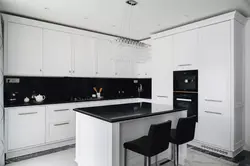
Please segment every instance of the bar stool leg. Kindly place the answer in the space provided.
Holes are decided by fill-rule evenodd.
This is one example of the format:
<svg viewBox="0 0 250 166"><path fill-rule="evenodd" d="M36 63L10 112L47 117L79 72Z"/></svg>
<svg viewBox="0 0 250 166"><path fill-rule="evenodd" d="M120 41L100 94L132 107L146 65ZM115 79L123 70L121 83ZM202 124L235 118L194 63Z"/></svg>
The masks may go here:
<svg viewBox="0 0 250 166"><path fill-rule="evenodd" d="M147 158L148 157L144 156L144 166L147 166Z"/></svg>
<svg viewBox="0 0 250 166"><path fill-rule="evenodd" d="M156 154L155 159L156 166L158 166L158 156Z"/></svg>
<svg viewBox="0 0 250 166"><path fill-rule="evenodd" d="M176 153L177 157L177 162L176 160L177 166L179 166L179 145L178 144L176 145L177 151L177 155Z"/></svg>
<svg viewBox="0 0 250 166"><path fill-rule="evenodd" d="M151 157L148 157L148 166L151 166Z"/></svg>
<svg viewBox="0 0 250 166"><path fill-rule="evenodd" d="M124 148L124 166L127 166L127 149Z"/></svg>

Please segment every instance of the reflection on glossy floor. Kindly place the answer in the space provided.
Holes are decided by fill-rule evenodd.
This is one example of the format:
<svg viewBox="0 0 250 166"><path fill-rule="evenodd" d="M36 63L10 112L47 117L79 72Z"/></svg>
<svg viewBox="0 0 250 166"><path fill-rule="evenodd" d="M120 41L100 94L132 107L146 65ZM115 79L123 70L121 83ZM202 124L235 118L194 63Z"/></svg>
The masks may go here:
<svg viewBox="0 0 250 166"><path fill-rule="evenodd" d="M73 148L66 150L38 157L9 164L6 166L77 166L77 165L74 160L75 156L75 150L76 149ZM195 151L189 148L187 158L185 162L185 166L235 166L238 164L233 163L204 154L200 152ZM172 163L168 163L164 165L161 166L173 166L173 164Z"/></svg>

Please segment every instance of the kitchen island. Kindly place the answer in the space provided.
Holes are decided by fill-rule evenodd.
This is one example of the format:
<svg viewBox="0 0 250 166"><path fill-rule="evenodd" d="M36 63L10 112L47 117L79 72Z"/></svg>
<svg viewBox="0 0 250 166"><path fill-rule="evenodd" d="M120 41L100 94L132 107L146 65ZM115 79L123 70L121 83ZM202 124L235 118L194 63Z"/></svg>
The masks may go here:
<svg viewBox="0 0 250 166"><path fill-rule="evenodd" d="M172 121L172 128L176 127L177 122L180 117L186 117L186 110L182 109L175 109L170 106L140 102L138 103L124 104L83 108L77 108L73 110L76 111L76 161L79 166L123 166L124 161L124 157L123 143L136 139L147 134L151 124L156 124L170 120ZM128 166L143 166L143 156L129 151L128 154ZM171 153L170 149L158 156L159 161L165 158L170 158ZM183 157L185 156L180 156L180 161Z"/></svg>

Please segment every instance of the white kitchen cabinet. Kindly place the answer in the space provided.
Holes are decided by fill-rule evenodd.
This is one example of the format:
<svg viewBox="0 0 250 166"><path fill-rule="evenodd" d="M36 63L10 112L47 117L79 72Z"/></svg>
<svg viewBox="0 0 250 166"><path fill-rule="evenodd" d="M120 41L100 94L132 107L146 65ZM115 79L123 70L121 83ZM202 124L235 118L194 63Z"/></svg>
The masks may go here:
<svg viewBox="0 0 250 166"><path fill-rule="evenodd" d="M70 76L72 72L72 65L71 67L72 61L72 51L71 34L58 31L51 30L45 29L43 31L43 75L46 76Z"/></svg>
<svg viewBox="0 0 250 166"><path fill-rule="evenodd" d="M7 43L5 43L5 50L6 48L5 55L5 69L4 71L5 75L10 75L33 76L41 76L42 74L42 29L37 27L7 22L5 25L5 36L7 39Z"/></svg>
<svg viewBox="0 0 250 166"><path fill-rule="evenodd" d="M137 54L135 56L135 61L136 65L135 63L136 71L136 76L140 78L151 78L152 76L152 58L150 52L149 53L150 48L137 48Z"/></svg>
<svg viewBox="0 0 250 166"><path fill-rule="evenodd" d="M231 46L230 42L231 42L230 38L231 34L230 27L230 21L222 23L213 25L202 28L199 29L199 48L200 52L199 63L199 105L199 121L197 129L197 134L196 139L206 143L223 149L230 150L230 119L231 115L230 102L230 65L231 55L230 50Z"/></svg>
<svg viewBox="0 0 250 166"><path fill-rule="evenodd" d="M58 105L54 105L46 106L46 143L52 142L56 142L66 140L73 139L75 136L75 113L72 108L76 107L72 104L60 104Z"/></svg>
<svg viewBox="0 0 250 166"><path fill-rule="evenodd" d="M196 138L205 143L225 150L231 150L231 144L230 146L231 137L230 133L231 130L230 123L231 125L230 116L226 114L226 112L230 112L230 109L226 108L218 107L219 104L211 102L204 101L200 101L198 105L199 105L199 120L196 133L197 133Z"/></svg>
<svg viewBox="0 0 250 166"><path fill-rule="evenodd" d="M73 57L72 63L73 69L72 76L81 77L92 77L94 76L96 71L94 70L96 69L95 64L96 59L94 47L95 45L95 40L94 38L78 35L72 35L72 37L73 43L72 41L73 49Z"/></svg>
<svg viewBox="0 0 250 166"><path fill-rule="evenodd" d="M169 37L165 37L153 40L152 43L152 61L154 68L153 66L152 83L152 93L153 101L158 103L163 104L173 105L173 38L174 37L170 36Z"/></svg>
<svg viewBox="0 0 250 166"><path fill-rule="evenodd" d="M7 143L7 147L8 151L24 148L40 145L45 144L45 107L41 106L36 106L32 107L28 107L10 108L5 109L6 119L5 123L7 138L8 136Z"/></svg>
<svg viewBox="0 0 250 166"><path fill-rule="evenodd" d="M115 63L114 61L115 69L115 77L128 78L133 78L134 76L134 67L132 62L132 58L133 58L135 51L134 53L134 48L132 46L119 44L116 47L115 53L114 55Z"/></svg>
<svg viewBox="0 0 250 166"><path fill-rule="evenodd" d="M203 27L198 29L198 42L199 56L198 60L199 64L199 88L198 90L199 94L198 105L199 123L197 124L197 128L195 140L199 141L202 147L209 147L209 149L221 154L229 156L234 156L240 151L244 144L243 123L242 124L244 105L244 78L243 52L243 45L239 43L243 43L243 25L234 20L231 20Z"/></svg>
<svg viewBox="0 0 250 166"><path fill-rule="evenodd" d="M96 68L97 66L96 75L98 77L114 77L115 75L114 57L117 45L108 40L98 39L96 39L96 42L95 47L97 59L96 60Z"/></svg>
<svg viewBox="0 0 250 166"><path fill-rule="evenodd" d="M174 45L173 43L174 51L174 70L190 70L197 69L197 62L198 52L198 34L196 29L194 30L187 31L173 35L173 39Z"/></svg>

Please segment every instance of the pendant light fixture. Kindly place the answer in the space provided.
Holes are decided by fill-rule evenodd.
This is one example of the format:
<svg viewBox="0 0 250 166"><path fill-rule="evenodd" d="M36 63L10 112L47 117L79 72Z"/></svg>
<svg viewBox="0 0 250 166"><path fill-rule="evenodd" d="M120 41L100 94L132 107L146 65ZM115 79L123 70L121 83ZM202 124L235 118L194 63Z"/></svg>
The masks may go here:
<svg viewBox="0 0 250 166"><path fill-rule="evenodd" d="M132 45L138 47L149 47L151 46L147 44L139 41L140 40L136 40L128 38L123 37L119 37L116 39L116 43L117 42L125 44ZM138 3L138 2L134 0L127 0L126 3L127 4L129 5L128 12L125 13L128 13L129 20L128 21L128 34L130 34L131 28L131 22L133 7L139 4ZM121 24L121 32L123 27ZM122 25L124 23L123 19L122 21Z"/></svg>

